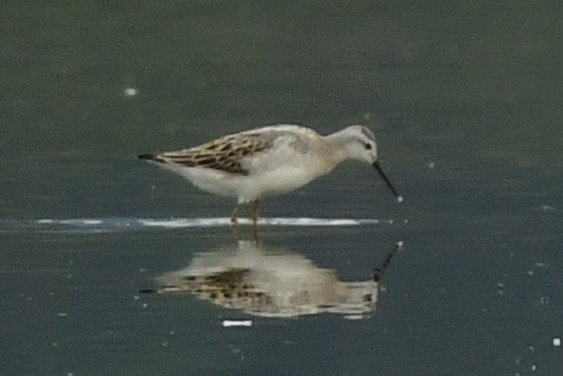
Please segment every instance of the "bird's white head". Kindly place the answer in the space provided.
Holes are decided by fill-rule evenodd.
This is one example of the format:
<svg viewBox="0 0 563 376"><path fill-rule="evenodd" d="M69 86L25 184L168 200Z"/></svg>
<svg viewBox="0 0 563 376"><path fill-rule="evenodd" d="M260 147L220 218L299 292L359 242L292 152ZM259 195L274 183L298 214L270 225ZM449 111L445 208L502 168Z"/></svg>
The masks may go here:
<svg viewBox="0 0 563 376"><path fill-rule="evenodd" d="M358 125L352 125L341 131L341 135L345 141L345 146L348 156L348 158L372 164L377 161L378 153L377 141L374 135L369 129L364 126Z"/></svg>
<svg viewBox="0 0 563 376"><path fill-rule="evenodd" d="M328 137L335 140L345 152L345 158L347 158L369 163L375 168L396 197L399 203L403 202L403 198L396 190L384 172L378 160L378 150L376 138L370 130L364 126L358 125L352 125Z"/></svg>

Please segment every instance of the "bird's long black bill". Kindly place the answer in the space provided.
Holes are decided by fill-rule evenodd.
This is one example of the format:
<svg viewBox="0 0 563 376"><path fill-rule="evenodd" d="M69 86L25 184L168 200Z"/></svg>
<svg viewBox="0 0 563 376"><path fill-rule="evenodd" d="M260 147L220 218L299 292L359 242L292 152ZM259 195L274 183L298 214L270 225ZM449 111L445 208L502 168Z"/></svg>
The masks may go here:
<svg viewBox="0 0 563 376"><path fill-rule="evenodd" d="M377 161L373 163L373 165L385 182L386 184L391 190L396 197L399 203L403 202L403 197L400 195L398 193L382 169L379 163Z"/></svg>

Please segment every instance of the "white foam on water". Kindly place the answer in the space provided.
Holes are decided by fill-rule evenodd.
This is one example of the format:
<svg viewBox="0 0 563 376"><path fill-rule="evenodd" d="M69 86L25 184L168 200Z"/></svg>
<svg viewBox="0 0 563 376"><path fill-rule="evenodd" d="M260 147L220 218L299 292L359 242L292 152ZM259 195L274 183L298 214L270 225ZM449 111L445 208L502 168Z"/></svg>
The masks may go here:
<svg viewBox="0 0 563 376"><path fill-rule="evenodd" d="M177 219L138 219L138 221L142 226L151 227L175 228L198 227L216 227L225 226L230 224L230 218L194 218L190 219L186 218L179 218Z"/></svg>
<svg viewBox="0 0 563 376"><path fill-rule="evenodd" d="M319 218L262 218L257 221L258 226L354 226L376 224L382 223L377 219L341 219ZM230 218L194 218L192 219L182 218L180 219L139 219L138 222L145 226L150 227L183 228L184 227L210 227L231 226ZM252 225L252 220L244 218L242 218L238 220L238 225ZM384 222L391 223L390 221L382 221Z"/></svg>
<svg viewBox="0 0 563 376"><path fill-rule="evenodd" d="M129 218L110 217L106 218L44 218L33 220L18 220L0 221L0 232L29 232L52 233L72 233L83 234L106 233L130 231L138 231L151 228L158 229L228 227L232 225L229 217L209 218ZM257 226L304 227L349 227L382 224L393 224L393 219L376 219L366 218L362 219L342 218L272 217L274 218L260 218ZM250 218L239 218L238 224L244 226L254 224Z"/></svg>
<svg viewBox="0 0 563 376"><path fill-rule="evenodd" d="M40 219L35 222L39 224L71 225L84 226L95 225L99 225L104 223L104 219L96 219L81 218L77 219Z"/></svg>

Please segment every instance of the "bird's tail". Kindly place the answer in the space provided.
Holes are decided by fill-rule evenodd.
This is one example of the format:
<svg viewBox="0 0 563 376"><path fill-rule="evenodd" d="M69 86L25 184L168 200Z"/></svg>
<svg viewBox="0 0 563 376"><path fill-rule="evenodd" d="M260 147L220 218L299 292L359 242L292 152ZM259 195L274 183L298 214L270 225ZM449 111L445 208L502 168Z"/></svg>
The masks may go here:
<svg viewBox="0 0 563 376"><path fill-rule="evenodd" d="M157 155L151 154L140 154L139 156L138 154L138 159L143 160L154 161L152 162L166 163L166 161L162 158Z"/></svg>

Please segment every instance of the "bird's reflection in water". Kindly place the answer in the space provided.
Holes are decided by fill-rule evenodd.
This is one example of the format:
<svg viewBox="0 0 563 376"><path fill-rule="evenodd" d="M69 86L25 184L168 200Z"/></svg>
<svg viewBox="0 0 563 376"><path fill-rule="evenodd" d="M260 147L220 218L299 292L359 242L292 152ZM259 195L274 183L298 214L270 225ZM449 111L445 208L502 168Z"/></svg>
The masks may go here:
<svg viewBox="0 0 563 376"><path fill-rule="evenodd" d="M344 315L349 318L362 318L374 311L378 297L380 276L390 259L401 246L397 245L387 255L381 266L366 280L345 282L340 280L335 270L318 267L312 261L297 253L269 246L265 247L255 242L247 241L239 241L236 245L225 247L214 251L198 254L188 266L179 270L167 273L157 279L158 287L144 292L163 294L192 294L199 298L230 309L237 309L254 316L285 318L324 313L331 313Z"/></svg>

